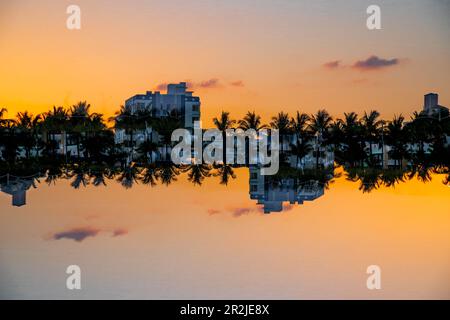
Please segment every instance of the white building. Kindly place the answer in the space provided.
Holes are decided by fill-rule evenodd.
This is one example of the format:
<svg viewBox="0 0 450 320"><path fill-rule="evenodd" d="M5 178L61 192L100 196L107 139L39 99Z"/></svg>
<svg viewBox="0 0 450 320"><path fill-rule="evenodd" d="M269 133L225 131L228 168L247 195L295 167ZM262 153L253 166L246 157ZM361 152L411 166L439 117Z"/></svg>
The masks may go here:
<svg viewBox="0 0 450 320"><path fill-rule="evenodd" d="M166 94L162 94L158 91L148 91L144 94L137 94L126 100L125 106L130 109L133 114L141 110L147 110L151 112L154 117L163 117L169 115L174 109L184 120L184 128L194 128L194 122L200 120L200 98L193 95L193 91L187 91L187 86L185 82L182 82L178 84L168 84Z"/></svg>
<svg viewBox="0 0 450 320"><path fill-rule="evenodd" d="M425 95L424 96L424 103L423 112L430 116L435 116L439 117L444 114L448 115L449 109L445 107L438 104L438 94L434 93L429 93Z"/></svg>

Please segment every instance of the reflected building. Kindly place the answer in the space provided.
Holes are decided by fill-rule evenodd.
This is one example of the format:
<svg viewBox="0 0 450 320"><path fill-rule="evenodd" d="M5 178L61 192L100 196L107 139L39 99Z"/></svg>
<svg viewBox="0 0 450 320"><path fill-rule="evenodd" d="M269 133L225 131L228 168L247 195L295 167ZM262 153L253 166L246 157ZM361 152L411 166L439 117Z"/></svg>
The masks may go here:
<svg viewBox="0 0 450 320"><path fill-rule="evenodd" d="M12 196L12 205L18 207L26 205L26 193L29 188L33 185L33 179L24 179L11 177L7 175L6 179L3 180L0 184L0 190L5 193Z"/></svg>
<svg viewBox="0 0 450 320"><path fill-rule="evenodd" d="M262 205L263 212L267 214L274 212L279 212L283 211L283 204L286 203L293 205L294 204L302 204L306 201L312 201L324 195L324 185L316 180L311 180L301 181L295 177L289 177L277 179L272 176L265 176L260 174L260 168L256 167L249 167L250 173L249 183L250 189L249 193L251 199L256 200L258 205Z"/></svg>

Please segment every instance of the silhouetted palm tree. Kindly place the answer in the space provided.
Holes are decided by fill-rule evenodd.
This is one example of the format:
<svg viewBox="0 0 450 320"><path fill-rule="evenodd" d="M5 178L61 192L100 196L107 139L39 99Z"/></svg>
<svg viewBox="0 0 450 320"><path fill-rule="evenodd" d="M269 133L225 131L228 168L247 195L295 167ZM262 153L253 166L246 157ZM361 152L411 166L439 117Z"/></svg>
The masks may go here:
<svg viewBox="0 0 450 320"><path fill-rule="evenodd" d="M223 163L227 165L226 148L226 130L230 129L234 128L233 127L236 123L236 121L230 118L230 113L228 112L222 111L220 117L216 117L212 120L217 129L222 132L223 146Z"/></svg>
<svg viewBox="0 0 450 320"><path fill-rule="evenodd" d="M80 158L80 147L82 138L86 131L90 116L90 105L86 101L82 101L77 103L78 104L72 106L70 110L70 125L72 133L76 136L77 152L77 157Z"/></svg>
<svg viewBox="0 0 450 320"><path fill-rule="evenodd" d="M179 117L174 115L170 116L166 117L156 120L154 124L154 127L161 139L162 144L164 148L164 153L163 160L170 161L169 153L169 149L172 145L172 139L171 141L173 131L183 126Z"/></svg>
<svg viewBox="0 0 450 320"><path fill-rule="evenodd" d="M295 117L291 119L291 127L294 132L296 135L297 140L306 138L308 134L308 130L310 118L306 113L300 113L298 110Z"/></svg>
<svg viewBox="0 0 450 320"><path fill-rule="evenodd" d="M54 157L56 153L56 149L57 144L55 136L58 133L65 137L65 134L68 127L68 112L62 107L58 107L54 106L52 110L47 112L43 116L44 127L47 131L47 142L52 141L50 146L52 153Z"/></svg>
<svg viewBox="0 0 450 320"><path fill-rule="evenodd" d="M298 169L298 165L303 159L305 157L313 150L313 148L310 143L306 138L300 138L302 139L297 139L297 141L295 144L291 144L291 150L292 154L296 156L296 166ZM303 167L302 165L302 169L303 171Z"/></svg>
<svg viewBox="0 0 450 320"><path fill-rule="evenodd" d="M146 163L150 161L151 162L153 161L152 157L152 153L158 151L158 145L150 140L148 139L141 143L137 150L142 156L141 156L143 161Z"/></svg>
<svg viewBox="0 0 450 320"><path fill-rule="evenodd" d="M310 121L309 128L312 134L316 136L316 170L319 166L320 147L323 142L327 137L325 135L330 127L332 122L332 118L326 110L319 110L316 114L312 115Z"/></svg>
<svg viewBox="0 0 450 320"><path fill-rule="evenodd" d="M280 153L283 154L284 150L284 145L288 134L292 133L291 122L288 113L281 112L276 116L272 117L272 121L271 121L270 125L273 129L277 129L279 133L280 139Z"/></svg>
<svg viewBox="0 0 450 320"><path fill-rule="evenodd" d="M366 155L364 142L363 129L358 119L358 115L353 112L348 113L344 113L344 119L338 119L343 135L343 158L350 163L352 167L359 162L361 166L364 159Z"/></svg>
<svg viewBox="0 0 450 320"><path fill-rule="evenodd" d="M240 128L244 130L252 129L256 131L263 130L261 129L265 129L269 126L262 124L261 117L255 113L255 111L252 112L248 111L242 120L239 120L239 128Z"/></svg>
<svg viewBox="0 0 450 320"><path fill-rule="evenodd" d="M119 111L116 112L114 117L109 120L115 120L115 129L121 129L125 130L125 133L130 136L130 140L128 146L130 147L131 161L134 157L134 133L138 126L138 122L136 116L131 112L130 108L126 107L127 106L122 105Z"/></svg>
<svg viewBox="0 0 450 320"><path fill-rule="evenodd" d="M403 159L408 156L408 152L406 144L407 143L405 133L403 129L404 122L404 118L401 114L400 116L395 116L393 120L388 123L387 130L387 135L386 139L388 143L392 148L390 152L390 156L395 160L396 160L400 169L403 167L402 162Z"/></svg>
<svg viewBox="0 0 450 320"><path fill-rule="evenodd" d="M24 146L25 151L26 159L30 158L31 151L34 147L38 145L38 133L39 127L41 120L41 114L35 117L31 114L26 111L24 112L20 112L16 115L17 120L16 124L18 128L20 137L20 144Z"/></svg>
<svg viewBox="0 0 450 320"><path fill-rule="evenodd" d="M383 121L379 119L380 113L376 110L372 110L368 113L364 112L364 116L361 119L361 124L363 128L364 132L365 140L369 143L369 147L370 157L374 156L373 155L373 151L372 144L379 143L381 128Z"/></svg>

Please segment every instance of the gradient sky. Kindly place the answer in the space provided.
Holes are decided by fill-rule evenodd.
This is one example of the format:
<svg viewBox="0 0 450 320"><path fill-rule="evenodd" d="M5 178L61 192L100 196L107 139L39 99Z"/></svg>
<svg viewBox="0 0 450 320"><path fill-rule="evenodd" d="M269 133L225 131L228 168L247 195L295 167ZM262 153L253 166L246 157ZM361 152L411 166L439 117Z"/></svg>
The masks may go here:
<svg viewBox="0 0 450 320"><path fill-rule="evenodd" d="M193 82L195 91L202 99L203 119L206 124L223 109L231 111L233 116L240 117L248 110L255 110L266 119L281 110L293 113L297 110L312 112L324 107L332 114L340 116L342 112L352 110L360 112L376 107L387 118L398 112L407 115L422 107L423 94L431 91L440 93L440 104L450 106L450 1L375 1L371 0L307 1L292 0L162 1L150 0L112 1L0 0L0 106L9 108L9 117L24 108L36 113L45 111L53 105L69 106L80 100L89 100L94 110L110 115L131 95L155 89L162 83L184 81ZM366 7L371 4L381 5L383 30L369 31L366 27ZM82 11L82 29L77 31L66 30L66 9L69 4L78 4ZM365 60L374 55L379 56L384 67L373 69L355 67L355 63Z"/></svg>

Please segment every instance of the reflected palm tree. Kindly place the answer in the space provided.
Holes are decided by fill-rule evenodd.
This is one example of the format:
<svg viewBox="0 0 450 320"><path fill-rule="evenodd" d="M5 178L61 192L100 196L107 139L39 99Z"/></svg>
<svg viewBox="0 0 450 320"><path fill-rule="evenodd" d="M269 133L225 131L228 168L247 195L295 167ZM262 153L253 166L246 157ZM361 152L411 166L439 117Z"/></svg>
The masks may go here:
<svg viewBox="0 0 450 320"><path fill-rule="evenodd" d="M384 186L389 187L396 187L394 186L400 183L405 182L405 171L400 169L389 169L383 171L381 178L382 181Z"/></svg>
<svg viewBox="0 0 450 320"><path fill-rule="evenodd" d="M230 179L230 178L235 179L236 179L236 175L234 171L232 166L227 164L215 164L214 167L217 171L212 175L219 177L220 179L220 184L227 185Z"/></svg>
<svg viewBox="0 0 450 320"><path fill-rule="evenodd" d="M201 185L205 179L206 177L210 177L211 175L212 166L207 164L201 163L203 164L196 164L188 165L182 168L182 172L184 172L188 174L188 181L192 182L195 185Z"/></svg>
<svg viewBox="0 0 450 320"><path fill-rule="evenodd" d="M67 177L67 173L65 168L62 165L58 164L49 164L51 165L47 166L46 175L45 181L48 185L55 184L58 179L65 178Z"/></svg>
<svg viewBox="0 0 450 320"><path fill-rule="evenodd" d="M159 178L158 175L158 170L156 165L152 164L143 167L142 172L141 170L140 180L144 185L155 186Z"/></svg>
<svg viewBox="0 0 450 320"><path fill-rule="evenodd" d="M177 181L177 176L181 173L179 167L171 162L163 162L157 169L157 175L158 179L160 179L162 184L169 186L172 182Z"/></svg>
<svg viewBox="0 0 450 320"><path fill-rule="evenodd" d="M346 180L354 182L360 182L359 189L361 191L364 193L368 193L379 188L382 183L382 171L378 169L371 169L349 168L346 172Z"/></svg>
<svg viewBox="0 0 450 320"><path fill-rule="evenodd" d="M140 171L138 167L133 162L129 165L125 166L119 174L118 173L117 181L121 183L121 184L125 189L129 189L136 183L138 183L138 178Z"/></svg>
<svg viewBox="0 0 450 320"><path fill-rule="evenodd" d="M69 179L73 178L72 182L69 184L75 189L79 189L80 186L86 187L89 183L90 181L90 177L88 173L88 170L87 165L85 162L81 162L81 163L71 166L70 170L68 170L67 177Z"/></svg>
<svg viewBox="0 0 450 320"><path fill-rule="evenodd" d="M426 182L430 182L432 179L431 175L433 172L433 168L425 164L421 163L422 164L417 164L411 167L411 171L407 174L408 179L410 180L414 178L416 176L419 181Z"/></svg>

